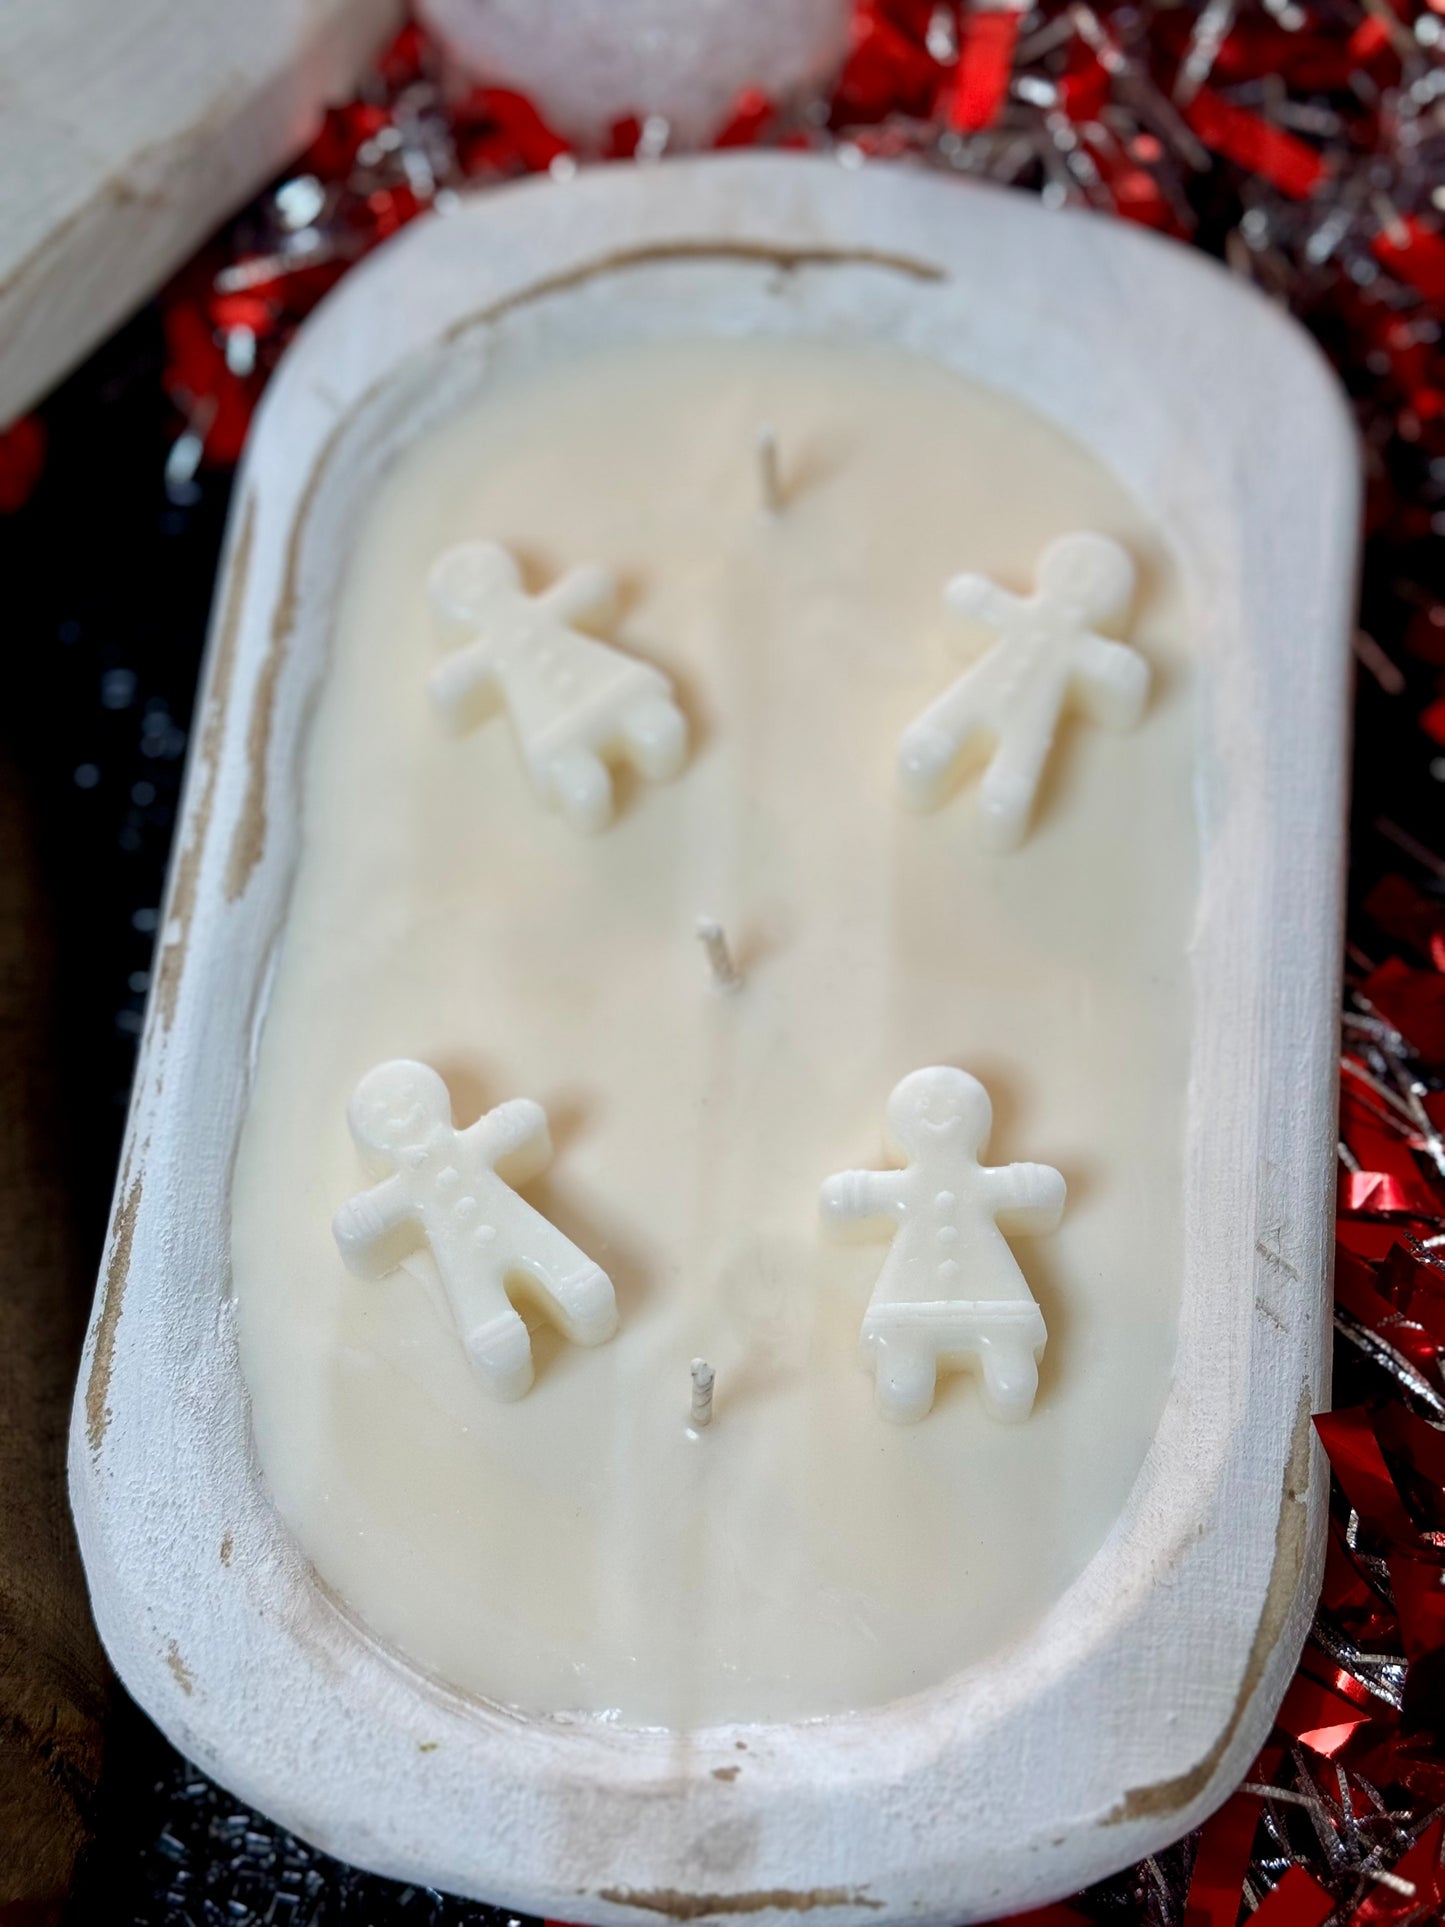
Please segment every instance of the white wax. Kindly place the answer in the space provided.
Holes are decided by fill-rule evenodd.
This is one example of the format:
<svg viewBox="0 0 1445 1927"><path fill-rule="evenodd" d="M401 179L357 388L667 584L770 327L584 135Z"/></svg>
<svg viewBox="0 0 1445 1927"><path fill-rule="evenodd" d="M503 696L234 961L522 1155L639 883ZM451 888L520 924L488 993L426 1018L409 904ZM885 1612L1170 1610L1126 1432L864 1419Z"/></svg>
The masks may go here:
<svg viewBox="0 0 1445 1927"><path fill-rule="evenodd" d="M303 847L234 1180L233 1268L259 1460L281 1510L320 1575L380 1637L453 1686L538 1712L573 1710L678 1726L828 1714L924 1688L1011 1639L1053 1602L1101 1543L1144 1456L1168 1386L1181 1258L1182 1119L1189 1023L1186 953L1195 859L1186 610L1159 533L1096 462L1015 403L891 350L755 340L600 349L504 378L399 462L358 531L306 761ZM881 1162L881 1112L901 1075L952 1062L983 1079L995 1104L990 1161L1042 1160L1068 1180L1063 1229L1015 1246L1050 1332L1033 1417L1012 1428L990 1420L970 1375L943 1377L930 1416L906 1428L879 1419L857 1339L881 1250L824 1243L816 1198L829 1172ZM513 1406L489 1401L471 1371L427 1258L378 1283L349 1276L331 1239L331 1215L362 1183L345 1111L360 1075L393 1056L428 1060L449 1079L460 1125L507 1097L546 1105L557 1157L527 1196L614 1279L622 1327L607 1346L581 1351L539 1329L535 1388ZM630 592L615 640L668 671L690 716L693 754L672 784L625 786L617 822L589 839L539 804L501 718L456 741L439 734L425 688L435 657L424 585L441 549L481 535L507 544L541 584L581 562L616 567ZM1155 694L1133 735L1065 726L1024 848L990 856L975 836L973 785L926 817L900 808L893 782L899 732L955 673L941 589L961 569L1026 589L1042 546L1069 529L1095 529L1127 545L1143 585L1126 636L1149 657ZM695 932L700 914L720 919L745 981L725 996L710 982ZM759 511L756 431L776 428L786 507ZM689 1437L692 1359L716 1369L712 1424Z"/></svg>

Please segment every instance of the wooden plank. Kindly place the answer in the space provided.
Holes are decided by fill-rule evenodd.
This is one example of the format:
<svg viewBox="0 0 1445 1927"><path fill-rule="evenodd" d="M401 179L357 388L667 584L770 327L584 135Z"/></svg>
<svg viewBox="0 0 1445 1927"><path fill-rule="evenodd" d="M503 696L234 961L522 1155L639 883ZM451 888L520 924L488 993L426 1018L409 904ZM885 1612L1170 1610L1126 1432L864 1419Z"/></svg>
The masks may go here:
<svg viewBox="0 0 1445 1927"><path fill-rule="evenodd" d="M180 11L168 0L46 0L46 4L0 7L0 344L0 425L23 412L161 282L230 213L305 146L327 101L345 93L400 14L400 0L194 0Z"/></svg>

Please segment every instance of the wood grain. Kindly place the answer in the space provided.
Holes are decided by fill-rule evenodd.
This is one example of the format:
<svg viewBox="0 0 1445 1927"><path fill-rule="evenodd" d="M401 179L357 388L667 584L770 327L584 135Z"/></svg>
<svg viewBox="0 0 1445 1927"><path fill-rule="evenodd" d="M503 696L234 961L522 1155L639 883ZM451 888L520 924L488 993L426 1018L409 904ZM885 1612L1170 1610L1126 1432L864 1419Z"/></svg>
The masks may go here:
<svg viewBox="0 0 1445 1927"><path fill-rule="evenodd" d="M89 1812L100 1765L106 1670L91 1619L64 1491L65 1439L74 1369L83 1336L87 1282L72 1225L53 1044L55 947L31 811L21 777L9 755L0 752L0 1088L6 1095L0 1110L0 1920L7 1927L36 1927L59 1916L78 1852L87 1837Z"/></svg>
<svg viewBox="0 0 1445 1927"><path fill-rule="evenodd" d="M328 100L343 95L402 11L400 0L194 0L181 9L171 0L48 0L0 7L0 341L0 426L25 410L163 280L228 215L306 145Z"/></svg>

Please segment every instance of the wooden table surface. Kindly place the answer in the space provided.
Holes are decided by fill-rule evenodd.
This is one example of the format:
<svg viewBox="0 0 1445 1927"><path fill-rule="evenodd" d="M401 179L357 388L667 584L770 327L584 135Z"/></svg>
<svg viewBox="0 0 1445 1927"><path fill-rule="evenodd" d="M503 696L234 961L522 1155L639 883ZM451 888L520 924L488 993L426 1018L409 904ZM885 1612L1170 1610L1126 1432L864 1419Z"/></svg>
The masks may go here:
<svg viewBox="0 0 1445 1927"><path fill-rule="evenodd" d="M107 1695L105 1668L88 1613L79 1559L63 1494L66 1437L73 1376L90 1288L88 1259L74 1233L54 1039L56 1020L54 919L40 859L34 803L11 741L0 756L0 1131L0 1605L0 1919L17 1922L50 1919L68 1891L74 1860L84 1840L101 1758L101 1719Z"/></svg>

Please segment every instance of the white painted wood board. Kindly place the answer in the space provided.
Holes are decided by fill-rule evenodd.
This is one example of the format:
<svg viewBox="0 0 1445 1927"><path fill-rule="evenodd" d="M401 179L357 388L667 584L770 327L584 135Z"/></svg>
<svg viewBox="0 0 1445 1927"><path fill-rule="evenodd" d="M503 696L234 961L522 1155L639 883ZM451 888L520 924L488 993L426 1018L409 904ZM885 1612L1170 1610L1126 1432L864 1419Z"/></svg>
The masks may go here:
<svg viewBox="0 0 1445 1927"><path fill-rule="evenodd" d="M1262 1742L1306 1632L1322 1561L1328 1476L1309 1419L1327 1401L1346 729L1359 484L1354 433L1333 376L1295 325L1209 262L1142 232L989 188L889 165L850 172L817 157L728 156L517 185L415 226L357 270L307 325L268 391L238 488L116 1206L75 1408L70 1477L100 1633L128 1688L182 1749L240 1795L344 1859L555 1918L602 1923L814 1911L841 1922L982 1920L1064 1894L1178 1837L1226 1797ZM1174 1389L1124 1514L1078 1582L1008 1649L916 1698L849 1717L674 1735L524 1717L455 1695L377 1646L322 1589L269 1506L254 1468L228 1288L228 1186L253 1046L298 845L300 746L327 650L330 610L358 505L389 457L479 379L491 317L604 286L635 290L636 327L758 327L775 308L845 337L864 308L899 342L1018 395L1082 441L1150 507L1185 571L1199 653L1201 891L1190 953L1196 1006L1188 1121L1185 1271Z"/></svg>
<svg viewBox="0 0 1445 1927"><path fill-rule="evenodd" d="M0 426L18 416L162 282L231 213L309 142L326 102L343 96L402 13L401 0L207 0L124 0L6 0L0 16Z"/></svg>

